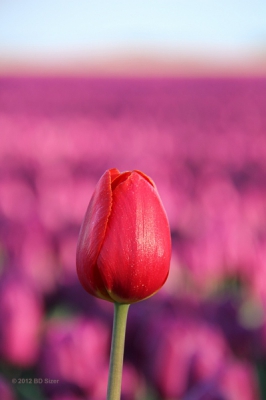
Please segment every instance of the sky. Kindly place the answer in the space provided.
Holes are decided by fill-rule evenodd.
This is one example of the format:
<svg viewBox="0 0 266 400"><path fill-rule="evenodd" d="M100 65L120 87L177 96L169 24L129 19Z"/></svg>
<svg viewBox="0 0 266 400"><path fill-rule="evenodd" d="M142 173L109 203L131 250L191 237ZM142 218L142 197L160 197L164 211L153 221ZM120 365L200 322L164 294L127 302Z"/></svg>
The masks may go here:
<svg viewBox="0 0 266 400"><path fill-rule="evenodd" d="M152 54L173 59L183 54L198 57L202 55L212 58L237 57L242 58L250 54L266 58L266 0L260 0L140 0L47 0L43 1L29 0L0 0L0 62L25 61L33 62L37 60L45 62L64 59L69 60L76 58L83 60L111 57L120 54Z"/></svg>

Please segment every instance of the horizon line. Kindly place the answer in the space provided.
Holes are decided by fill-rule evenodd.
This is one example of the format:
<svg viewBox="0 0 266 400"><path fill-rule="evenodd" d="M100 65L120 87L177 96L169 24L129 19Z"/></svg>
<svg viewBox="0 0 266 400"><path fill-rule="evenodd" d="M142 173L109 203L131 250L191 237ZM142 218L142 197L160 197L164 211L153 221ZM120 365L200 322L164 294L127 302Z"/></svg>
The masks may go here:
<svg viewBox="0 0 266 400"><path fill-rule="evenodd" d="M187 53L171 55L167 54L146 53L140 52L130 53L121 52L111 54L87 56L82 56L79 54L60 57L24 56L23 57L6 55L0 59L0 76L62 76L123 77L190 77L219 76L223 77L232 76L266 76L266 55L262 53L238 55L213 54L191 54Z"/></svg>

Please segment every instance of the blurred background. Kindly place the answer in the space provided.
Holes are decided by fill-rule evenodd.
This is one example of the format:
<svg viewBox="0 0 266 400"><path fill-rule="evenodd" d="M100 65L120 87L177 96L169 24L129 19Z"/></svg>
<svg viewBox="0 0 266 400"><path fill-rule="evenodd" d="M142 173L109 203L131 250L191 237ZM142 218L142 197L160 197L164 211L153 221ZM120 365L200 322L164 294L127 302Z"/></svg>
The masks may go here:
<svg viewBox="0 0 266 400"><path fill-rule="evenodd" d="M61 0L38 2L31 0L0 0L0 299L0 398L4 400L105 400L113 309L112 304L94 298L83 290L77 279L75 268L76 244L80 226L95 185L106 169L115 167L121 170L140 169L154 179L169 217L173 247L170 276L164 288L153 297L130 307L126 340L122 400L258 400L266 398L266 32L266 3L262 0L227 0L216 3L210 0L75 1Z"/></svg>

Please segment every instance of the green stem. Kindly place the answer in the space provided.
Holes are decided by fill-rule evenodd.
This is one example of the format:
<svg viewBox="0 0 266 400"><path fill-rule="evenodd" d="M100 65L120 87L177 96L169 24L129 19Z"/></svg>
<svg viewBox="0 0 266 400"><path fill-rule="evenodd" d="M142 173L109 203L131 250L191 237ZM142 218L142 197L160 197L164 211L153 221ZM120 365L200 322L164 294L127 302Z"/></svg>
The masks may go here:
<svg viewBox="0 0 266 400"><path fill-rule="evenodd" d="M107 395L107 400L120 400L121 392L122 373L123 365L124 349L126 326L127 317L129 306L129 304L114 303L114 315L113 326L112 339L110 360L109 371L109 375Z"/></svg>

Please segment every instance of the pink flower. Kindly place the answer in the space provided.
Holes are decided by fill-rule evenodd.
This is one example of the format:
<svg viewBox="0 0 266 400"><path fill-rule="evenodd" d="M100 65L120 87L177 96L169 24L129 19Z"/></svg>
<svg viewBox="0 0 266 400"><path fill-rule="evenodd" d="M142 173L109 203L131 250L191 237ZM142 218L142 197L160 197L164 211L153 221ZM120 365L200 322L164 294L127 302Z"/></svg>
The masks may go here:
<svg viewBox="0 0 266 400"><path fill-rule="evenodd" d="M109 343L109 333L104 324L98 321L91 320L87 320L83 318L75 318L67 320L60 320L52 319L47 325L41 358L41 363L43 374L49 378L54 379L59 379L60 383L65 382L69 382L77 385L89 391L93 390L96 384L101 371L105 370L108 366L107 362L107 358Z"/></svg>
<svg viewBox="0 0 266 400"><path fill-rule="evenodd" d="M242 399L243 400L254 400L259 399L258 381L255 372L254 367L250 364L244 361L239 362L237 361L232 361L225 364L224 370L219 383L220 388L225 397L234 400Z"/></svg>
<svg viewBox="0 0 266 400"><path fill-rule="evenodd" d="M42 318L42 305L40 300L26 283L22 280L10 279L2 282L1 291L1 311L0 315L1 323L1 355L9 362L16 365L25 367L33 365L37 360L39 349L39 341L40 329Z"/></svg>

